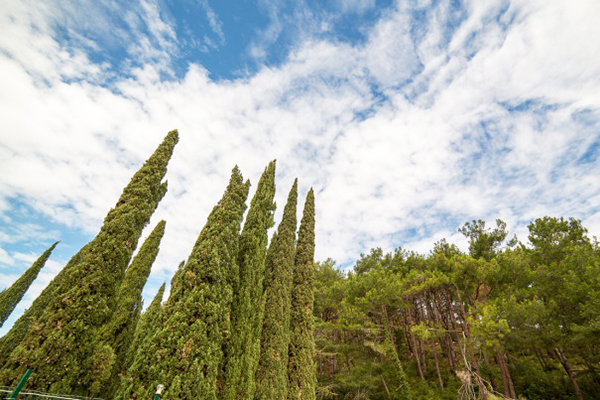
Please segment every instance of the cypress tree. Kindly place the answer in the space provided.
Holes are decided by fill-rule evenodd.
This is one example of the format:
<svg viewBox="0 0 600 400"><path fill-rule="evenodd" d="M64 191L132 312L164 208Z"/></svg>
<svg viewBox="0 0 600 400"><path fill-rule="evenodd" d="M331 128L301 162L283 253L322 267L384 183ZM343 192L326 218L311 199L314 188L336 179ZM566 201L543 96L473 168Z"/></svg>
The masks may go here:
<svg viewBox="0 0 600 400"><path fill-rule="evenodd" d="M59 242L56 242L42 254L13 285L0 292L0 328L20 301L34 280L56 246Z"/></svg>
<svg viewBox="0 0 600 400"><path fill-rule="evenodd" d="M189 400L216 399L218 388L217 375L223 361L222 347L230 329L229 318L233 293L232 280L237 271L235 258L241 222L246 207L245 202L248 194L249 182L244 183L239 169L235 166L228 186L222 198L212 211L196 242L184 268L173 283L170 298L163 308L162 324L148 341L143 342L128 372L129 380L116 397L123 399L140 399L151 398L158 383L163 384L167 387L161 400Z"/></svg>
<svg viewBox="0 0 600 400"><path fill-rule="evenodd" d="M127 269L117 297L116 307L110 322L101 328L97 339L92 362L92 370L87 378L90 380L90 392L94 395L98 395L101 388L104 394L111 398L119 383L119 375L125 369L125 359L132 342L135 330L142 307L142 291L158 253L160 242L164 234L166 222L164 220L159 222L145 241Z"/></svg>
<svg viewBox="0 0 600 400"><path fill-rule="evenodd" d="M146 311L142 313L136 326L133 339L126 359L126 367L128 368L141 345L143 343L150 338L155 329L159 326L162 312L162 304L165 288L165 283L163 283Z"/></svg>
<svg viewBox="0 0 600 400"><path fill-rule="evenodd" d="M294 268L290 330L291 334L289 349L288 374L289 383L288 390L288 400L316 400L316 370L314 362L315 346L313 333L314 329L313 313L314 297L314 256L315 236L314 231L315 223L314 194L311 188L307 195L302 218L298 235L298 241L295 259Z"/></svg>
<svg viewBox="0 0 600 400"><path fill-rule="evenodd" d="M238 257L239 273L239 283L235 292L234 303L232 310L232 328L231 339L227 345L227 363L225 367L225 383L222 398L226 400L252 400L254 392L255 376L260 349L260 342L264 304L262 300L263 292L263 284L268 237L267 230L274 225L273 216L275 205L273 200L275 193L275 161L271 161L265 169L260 179L254 196L239 240L239 253Z"/></svg>
<svg viewBox="0 0 600 400"><path fill-rule="evenodd" d="M290 336L290 326L291 293L295 251L295 235L297 223L296 213L297 203L297 178L290 191L284 210L282 220L270 244L266 265L264 288L265 306L262 328L261 347L258 370L256 379L257 385L255 396L255 400L287 399L287 374L288 352Z"/></svg>
<svg viewBox="0 0 600 400"><path fill-rule="evenodd" d="M115 207L109 212L99 233L89 244L85 252L78 255L78 262L66 271L44 311L30 328L25 337L11 355L1 376L16 378L27 368L35 369L36 374L30 378L29 385L39 390L77 394L88 394L88 389L84 383L86 374L91 370L96 338L100 328L108 322L114 310L116 293L143 229L166 191L166 183L161 182L166 172L166 167L178 138L178 131L171 131L154 153L136 173L124 190Z"/></svg>
<svg viewBox="0 0 600 400"><path fill-rule="evenodd" d="M61 281L69 270L79 263L82 254L86 252L90 244L88 243L73 256L61 271L57 274L23 314L13 325L11 329L0 339L0 366L4 366L15 348L19 345L27 333L32 322L39 318L56 293ZM7 384L15 378L12 373L6 378L0 373L0 382Z"/></svg>

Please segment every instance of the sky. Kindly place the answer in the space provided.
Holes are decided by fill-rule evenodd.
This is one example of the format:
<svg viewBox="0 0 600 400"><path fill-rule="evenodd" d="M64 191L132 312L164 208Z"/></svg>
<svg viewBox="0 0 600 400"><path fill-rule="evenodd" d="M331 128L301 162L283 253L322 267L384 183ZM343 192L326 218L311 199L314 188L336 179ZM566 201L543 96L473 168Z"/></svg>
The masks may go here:
<svg viewBox="0 0 600 400"><path fill-rule="evenodd" d="M0 333L4 333L69 258L97 233L107 212L116 202L124 186L171 129L179 129L180 138L167 172L169 190L143 234L143 239L161 218L167 221L165 237L144 293L146 304L182 260L186 259L213 205L220 199L234 164L255 186L268 161L277 159L277 224L294 178L299 177L299 216L309 187L314 187L316 198L316 260L334 259L345 270L374 246L389 251L399 247L426 254L442 237L466 250L466 239L456 230L468 220L483 219L492 227L498 217L525 243L530 221L548 215L580 218L591 234L600 236L600 47L600 3L596 0L489 0L485 1L371 0L207 0L57 1L3 0L0 4L0 284L0 290L14 282L39 255L56 240L61 241L38 278Z"/></svg>

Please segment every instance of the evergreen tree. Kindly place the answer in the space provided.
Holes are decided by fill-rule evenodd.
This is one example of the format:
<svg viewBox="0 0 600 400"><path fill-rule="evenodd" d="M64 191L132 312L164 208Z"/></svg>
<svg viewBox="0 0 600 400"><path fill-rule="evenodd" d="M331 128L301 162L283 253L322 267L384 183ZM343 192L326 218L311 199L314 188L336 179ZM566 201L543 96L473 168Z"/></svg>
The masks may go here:
<svg viewBox="0 0 600 400"><path fill-rule="evenodd" d="M275 192L275 161L272 161L265 170L259 182L248 213L239 241L239 254L238 258L239 272L239 284L235 292L232 310L232 334L227 346L227 362L225 368L225 383L222 398L228 400L252 400L254 391L254 377L258 362L262 324L263 304L263 282L268 239L267 230L273 226L273 214L275 207L273 200Z"/></svg>
<svg viewBox="0 0 600 400"><path fill-rule="evenodd" d="M270 243L266 266L264 288L265 306L262 330L260 357L256 380L257 384L255 396L256 400L286 399L288 382L287 375L288 351L290 336L291 293L295 252L295 237L297 222L296 214L297 202L297 178L290 191L284 210L282 220Z"/></svg>
<svg viewBox="0 0 600 400"><path fill-rule="evenodd" d="M314 296L314 272L315 221L314 194L311 188L307 195L302 218L298 235L298 241L294 265L290 330L291 335L289 349L288 374L289 383L288 400L313 400L317 397L315 393L316 385L316 369L314 361L315 347L313 332L314 328L313 314Z"/></svg>
<svg viewBox="0 0 600 400"><path fill-rule="evenodd" d="M178 138L178 131L171 131L154 153L136 173L124 190L115 207L109 212L99 233L90 243L86 252L78 255L79 261L66 272L49 303L41 315L30 328L24 339L12 353L2 372L4 380L17 377L27 368L35 369L36 373L30 380L30 385L39 390L77 394L87 394L89 388L84 386L85 377L93 367L91 363L98 330L109 321L115 306L116 293L143 229L166 191L166 183L161 182L166 172L166 167Z"/></svg>
<svg viewBox="0 0 600 400"><path fill-rule="evenodd" d="M55 242L52 246L43 253L21 277L12 285L1 292L0 293L0 328L20 301L34 280L54 249L58 242Z"/></svg>
<svg viewBox="0 0 600 400"><path fill-rule="evenodd" d="M128 368L141 344L150 338L152 334L159 325L160 323L162 311L162 302L165 290L165 283L163 283L149 306L144 313L142 313L140 317L134 333L134 337L131 344L126 361L126 365Z"/></svg>
<svg viewBox="0 0 600 400"><path fill-rule="evenodd" d="M19 345L27 333L32 322L40 317L56 293L61 281L66 275L68 271L79 263L82 254L86 252L90 245L90 242L79 250L53 279L33 302L32 304L14 324L11 328L4 336L0 338L0 366L4 366L15 348ZM14 377L12 374L4 379L0 373L0 382L9 383Z"/></svg>
<svg viewBox="0 0 600 400"><path fill-rule="evenodd" d="M142 313L136 326L133 339L128 351L124 364L124 368L121 372L121 378L119 381L120 387L130 384L131 380L127 377L126 372L130 367L138 351L144 342L150 339L156 329L160 328L163 307L162 304L165 288L165 283L163 283L149 306L144 313Z"/></svg>
<svg viewBox="0 0 600 400"><path fill-rule="evenodd" d="M236 259L239 232L250 182L244 183L239 169L235 166L228 186L222 198L212 211L194 246L186 264L178 278L173 283L170 298L163 308L162 324L148 341L143 342L128 372L129 381L116 396L122 399L142 399L151 397L157 384L164 384L166 388L162 400L195 400L216 399L218 388L217 375L223 360L222 347L230 329L230 313L233 294L232 281L237 272Z"/></svg>
<svg viewBox="0 0 600 400"><path fill-rule="evenodd" d="M131 346L135 330L142 307L142 291L158 253L160 242L164 234L166 224L164 220L159 222L145 241L127 269L122 283L120 287L115 310L110 322L102 327L97 340L92 363L92 370L87 378L91 381L90 392L94 395L98 395L103 388L102 393L111 397L119 383L119 375L125 368L125 359Z"/></svg>

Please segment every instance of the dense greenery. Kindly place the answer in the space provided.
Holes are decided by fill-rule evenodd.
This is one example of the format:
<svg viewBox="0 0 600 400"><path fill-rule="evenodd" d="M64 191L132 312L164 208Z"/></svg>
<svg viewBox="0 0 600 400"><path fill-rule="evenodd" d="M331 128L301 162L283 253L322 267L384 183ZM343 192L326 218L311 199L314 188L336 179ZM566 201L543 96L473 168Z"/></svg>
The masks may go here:
<svg viewBox="0 0 600 400"><path fill-rule="evenodd" d="M94 352L99 331L111 320L116 304L115 299L126 268L136 247L141 233L166 191L166 183L162 182L168 163L178 139L178 131L171 131L154 153L136 173L125 188L115 207L109 212L99 233L86 248L85 252L76 255L77 262L65 271L43 311L27 331L23 339L11 354L1 373L2 380L11 382L27 368L35 368L36 374L30 380L39 390L77 394L88 394L91 388L86 384L95 367Z"/></svg>
<svg viewBox="0 0 600 400"><path fill-rule="evenodd" d="M103 394L112 397L120 383L120 376L127 369L126 360L131 347L142 306L142 291L145 285L153 264L158 254L160 242L164 234L166 222L163 220L158 223L145 241L127 269L117 297L115 310L110 321L102 327L98 335L95 345L93 365L93 373L87 376L90 381L90 392L94 395Z"/></svg>
<svg viewBox="0 0 600 400"><path fill-rule="evenodd" d="M21 342L27 333L31 325L36 319L40 317L52 299L56 294L62 280L73 267L77 266L82 256L90 246L90 242L79 250L53 279L33 302L32 304L14 324L10 330L0 339L0 368L5 365L13 351ZM0 377L1 381L7 383L15 379L14 371L3 376L0 371Z"/></svg>
<svg viewBox="0 0 600 400"><path fill-rule="evenodd" d="M219 389L217 380L223 361L223 345L230 333L230 315L233 296L233 283L238 273L236 261L239 233L250 183L245 182L237 166L232 172L230 181L221 199L213 209L193 248L185 266L173 283L170 297L162 311L162 324L150 338L141 345L128 372L127 378L117 397L125 399L138 399L151 398L157 384L167 384L163 399L195 400L200 399L216 399Z"/></svg>
<svg viewBox="0 0 600 400"><path fill-rule="evenodd" d="M331 260L315 263L315 201L313 189L308 191L297 235L297 179L291 187L279 226L268 244L268 231L274 224L275 160L264 169L246 216L246 203L250 185L235 166L223 196L210 213L186 262L182 262L171 280L170 296L163 305L164 283L143 315L141 295L165 230L165 221L159 222L130 263L141 234L167 189L162 180L179 134L174 130L132 179L96 237L75 255L0 341L0 384L13 384L27 367L35 369L27 387L44 391L100 396L117 400L150 399L158 383L166 386L162 400L305 400L328 399L342 400L497 399L593 399L600 391L600 246L577 219L543 217L531 222L526 242L508 236L507 225L499 219L491 229L481 220L468 221L458 230L470 241L467 253L441 239L427 255L399 249L387 254L375 247L345 273ZM54 248L54 243L15 284L0 294L0 324L11 313Z"/></svg>
<svg viewBox="0 0 600 400"><path fill-rule="evenodd" d="M289 384L288 389L288 400L315 400L316 381L315 376L315 346L313 334L314 327L313 318L314 288L314 278L315 214L314 193L311 187L307 195L300 226L293 273L292 300L290 326L290 335L288 369Z"/></svg>
<svg viewBox="0 0 600 400"><path fill-rule="evenodd" d="M456 399L458 393L490 398L499 394L512 398L541 399L593 399L600 390L600 246L590 239L578 220L544 217L529 224L529 243L520 243L514 239L506 243L506 225L499 220L495 229L486 229L484 221L474 221L463 226L460 231L470 240L469 255L444 241L438 242L427 256L399 249L389 255L376 248L358 260L353 270L345 274L336 269L332 260L317 264L315 309L319 392L323 398L350 399L379 399L408 398L393 392L405 386L404 377L395 374L394 360L389 357L391 341L396 349L415 399Z"/></svg>
<svg viewBox="0 0 600 400"><path fill-rule="evenodd" d="M56 242L50 247L25 271L22 276L17 279L11 286L1 292L0 293L0 328L20 301L29 287L36 278L39 272L46 262L58 242Z"/></svg>
<svg viewBox="0 0 600 400"><path fill-rule="evenodd" d="M142 313L136 326L133 339L124 364L128 367L131 363L142 343L149 339L156 329L160 326L162 314L162 302L166 285L163 283L152 301L144 313ZM127 371L123 371L123 375Z"/></svg>
<svg viewBox="0 0 600 400"><path fill-rule="evenodd" d="M234 299L231 315L231 335L226 347L225 377L221 398L225 400L253 400L255 387L254 379L260 352L260 345L263 311L263 282L268 238L267 230L274 225L273 216L275 205L273 200L275 193L275 161L272 161L265 170L257 186L239 241L238 257L239 273L239 279L234 286Z"/></svg>
<svg viewBox="0 0 600 400"><path fill-rule="evenodd" d="M265 309L262 324L260 356L256 379L257 385L255 400L287 399L288 382L287 373L288 351L290 336L290 322L292 282L295 252L295 243L297 219L296 215L297 203L297 180L295 180L289 194L283 213L282 220L270 243L266 264L264 284Z"/></svg>

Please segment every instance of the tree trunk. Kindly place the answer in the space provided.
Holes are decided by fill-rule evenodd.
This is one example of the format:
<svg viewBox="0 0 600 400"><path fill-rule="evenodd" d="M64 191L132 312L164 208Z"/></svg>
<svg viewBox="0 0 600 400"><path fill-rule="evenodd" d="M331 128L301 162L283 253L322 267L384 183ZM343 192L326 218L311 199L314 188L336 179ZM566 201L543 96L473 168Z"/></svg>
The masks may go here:
<svg viewBox="0 0 600 400"><path fill-rule="evenodd" d="M503 381L504 393L505 397L511 397L511 395L509 387L509 377L507 368L504 359L504 355L500 352L499 351L496 355L496 359L500 367Z"/></svg>
<svg viewBox="0 0 600 400"><path fill-rule="evenodd" d="M411 310L407 310L410 340L411 342L411 349L413 354L416 361L418 371L420 379L424 381L425 380L420 360L419 354L419 350L417 346L416 339L414 334L410 328L412 325L412 319Z"/></svg>
<svg viewBox="0 0 600 400"><path fill-rule="evenodd" d="M440 387L442 389L444 389L444 384L440 369L438 358L435 341L433 341L432 346L435 364Z"/></svg>
<svg viewBox="0 0 600 400"><path fill-rule="evenodd" d="M495 382L491 365L488 359L487 353L485 349L486 348L482 348L482 355L483 353L484 362L489 371L489 377L491 386L494 391L497 391L497 387Z"/></svg>
<svg viewBox="0 0 600 400"><path fill-rule="evenodd" d="M583 398L576 380L574 375L566 358L562 349L560 348L555 348L554 350L564 368L572 383L578 399L583 400Z"/></svg>

